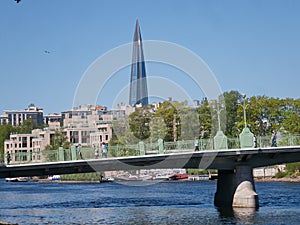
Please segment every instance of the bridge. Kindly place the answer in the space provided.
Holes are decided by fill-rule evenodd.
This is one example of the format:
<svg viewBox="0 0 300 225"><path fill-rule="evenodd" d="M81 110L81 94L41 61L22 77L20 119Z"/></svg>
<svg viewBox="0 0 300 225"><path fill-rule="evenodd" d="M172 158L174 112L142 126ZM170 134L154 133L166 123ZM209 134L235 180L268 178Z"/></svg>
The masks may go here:
<svg viewBox="0 0 300 225"><path fill-rule="evenodd" d="M186 149L182 152L133 156L108 158L80 160L74 160L54 162L33 163L9 165L0 167L0 178L24 176L34 176L79 173L102 171L150 169L183 168L218 169L218 175L217 190L215 194L215 205L221 207L233 206L234 207L244 207L257 208L259 205L252 172L253 168L300 161L300 146L286 146L284 147L274 147L237 149L211 150L205 150L196 152L192 149Z"/></svg>

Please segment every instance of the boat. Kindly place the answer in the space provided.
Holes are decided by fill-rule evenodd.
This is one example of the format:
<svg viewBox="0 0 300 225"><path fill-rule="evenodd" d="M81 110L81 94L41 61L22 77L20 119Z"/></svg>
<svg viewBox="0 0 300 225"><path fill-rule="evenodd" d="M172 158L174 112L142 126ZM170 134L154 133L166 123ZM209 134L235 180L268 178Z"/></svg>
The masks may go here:
<svg viewBox="0 0 300 225"><path fill-rule="evenodd" d="M29 178L27 177L16 177L14 178L5 178L6 182L28 182L29 180Z"/></svg>
<svg viewBox="0 0 300 225"><path fill-rule="evenodd" d="M48 180L52 180L52 181L56 180L60 180L60 175L52 175L54 176L50 176L49 175Z"/></svg>
<svg viewBox="0 0 300 225"><path fill-rule="evenodd" d="M152 180L152 176L148 175L139 175L141 174L135 175L129 174L125 176L118 176L114 177L114 180L117 181L143 181Z"/></svg>
<svg viewBox="0 0 300 225"><path fill-rule="evenodd" d="M210 176L209 178L209 175L203 174L205 175L189 175L189 180L192 181L205 181L209 180Z"/></svg>
<svg viewBox="0 0 300 225"><path fill-rule="evenodd" d="M169 174L158 174L152 179L157 180L169 180L170 176L173 176Z"/></svg>
<svg viewBox="0 0 300 225"><path fill-rule="evenodd" d="M186 173L182 174L175 174L169 177L169 180L187 180L188 178L188 174Z"/></svg>

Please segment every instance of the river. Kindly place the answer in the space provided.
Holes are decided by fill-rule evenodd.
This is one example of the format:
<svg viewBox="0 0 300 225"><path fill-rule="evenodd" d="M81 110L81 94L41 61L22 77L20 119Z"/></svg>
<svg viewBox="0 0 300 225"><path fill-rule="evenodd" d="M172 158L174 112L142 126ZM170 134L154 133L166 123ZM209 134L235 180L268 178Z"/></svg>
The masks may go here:
<svg viewBox="0 0 300 225"><path fill-rule="evenodd" d="M256 189L259 196L259 208L256 212L245 210L234 211L230 210L220 210L214 207L214 194L216 190L216 181L188 182L163 182L155 184L140 182L141 186L135 186L130 183L124 185L117 183L72 184L60 183L36 183L32 182L22 183L9 183L1 178L0 183L0 221L22 224L300 224L300 183L262 182L256 182Z"/></svg>

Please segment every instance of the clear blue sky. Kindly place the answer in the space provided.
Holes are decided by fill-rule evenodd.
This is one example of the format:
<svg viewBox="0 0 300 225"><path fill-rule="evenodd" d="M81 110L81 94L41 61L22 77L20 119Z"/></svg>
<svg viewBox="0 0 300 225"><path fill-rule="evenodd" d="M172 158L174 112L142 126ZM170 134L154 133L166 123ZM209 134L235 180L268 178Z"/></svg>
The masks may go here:
<svg viewBox="0 0 300 225"><path fill-rule="evenodd" d="M43 108L47 114L71 109L75 90L79 81L90 64L97 58L109 50L118 46L132 41L136 17L139 18L143 40L162 40L176 43L189 49L201 57L209 66L217 78L223 91L236 90L249 96L260 95L283 98L287 97L300 98L300 1L281 0L283 1L271 0L260 1L256 0L200 1L139 1L131 0L127 1L75 0L70 1L54 0L43 1L33 0L23 0L18 4L12 0L0 0L0 69L1 77L0 100L0 115L3 109L24 109L31 103ZM195 99L201 99L204 95L195 92L190 94ZM108 96L98 100L100 104L107 105ZM126 72L129 80L130 68Z"/></svg>

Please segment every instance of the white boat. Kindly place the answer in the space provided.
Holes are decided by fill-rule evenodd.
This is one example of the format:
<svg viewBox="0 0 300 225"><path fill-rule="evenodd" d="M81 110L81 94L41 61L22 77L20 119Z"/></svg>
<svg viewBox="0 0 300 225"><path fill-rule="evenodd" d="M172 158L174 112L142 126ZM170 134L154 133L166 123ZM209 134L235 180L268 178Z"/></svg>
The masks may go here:
<svg viewBox="0 0 300 225"><path fill-rule="evenodd" d="M29 180L29 178L27 177L17 177L15 178L5 178L6 182L28 182Z"/></svg>
<svg viewBox="0 0 300 225"><path fill-rule="evenodd" d="M152 179L157 180L169 180L169 177L173 175L174 174L158 174Z"/></svg>
<svg viewBox="0 0 300 225"><path fill-rule="evenodd" d="M48 180L60 180L60 175L52 175L54 176L50 176L49 175Z"/></svg>

